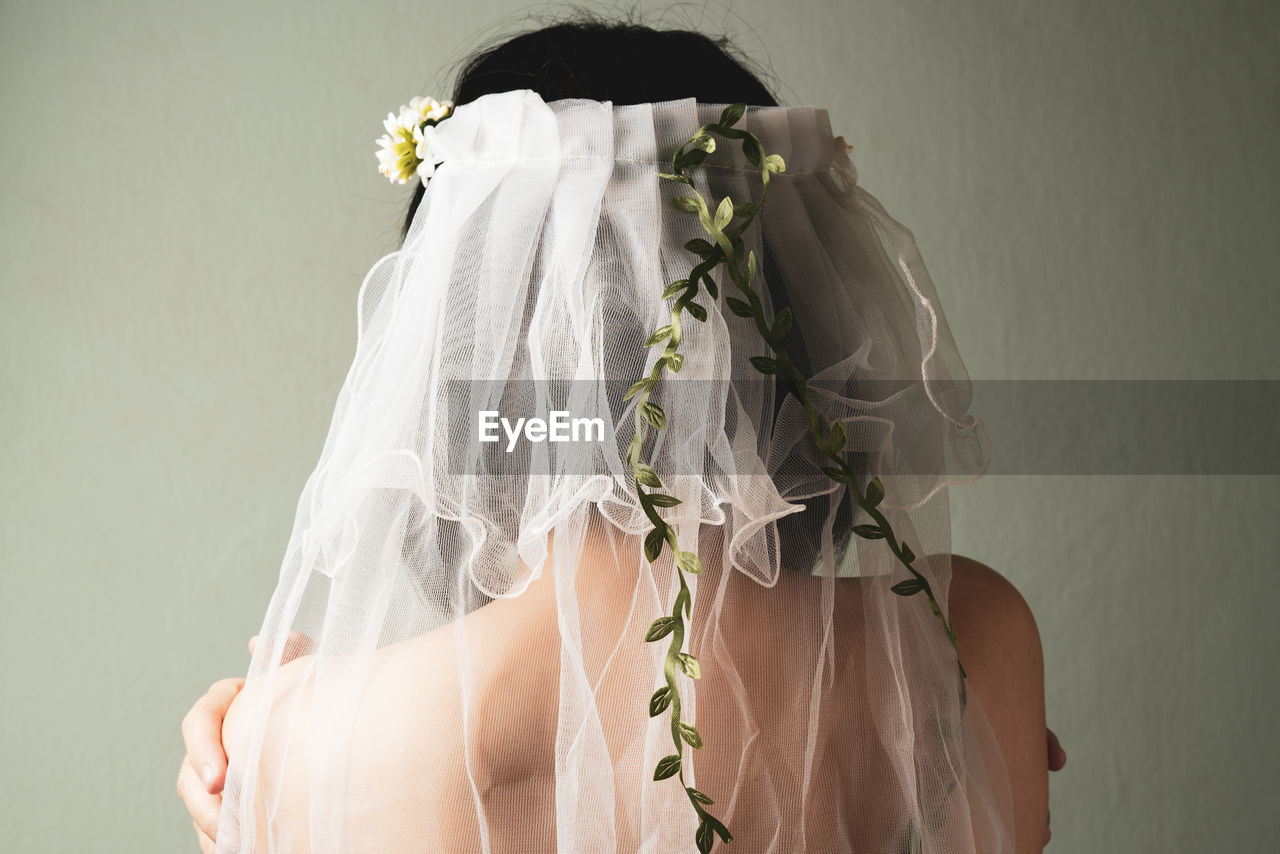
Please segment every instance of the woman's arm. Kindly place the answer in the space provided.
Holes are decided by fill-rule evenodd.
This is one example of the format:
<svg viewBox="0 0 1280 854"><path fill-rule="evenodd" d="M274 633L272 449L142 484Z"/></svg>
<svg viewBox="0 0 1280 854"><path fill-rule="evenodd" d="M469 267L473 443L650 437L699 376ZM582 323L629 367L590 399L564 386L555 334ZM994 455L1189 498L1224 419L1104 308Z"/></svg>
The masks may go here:
<svg viewBox="0 0 1280 854"><path fill-rule="evenodd" d="M1007 579L978 561L953 555L949 608L970 691L980 699L1004 758L1011 781L1017 854L1040 852L1048 840L1048 789L1049 755L1046 746L1043 652L1035 620L1023 597Z"/></svg>

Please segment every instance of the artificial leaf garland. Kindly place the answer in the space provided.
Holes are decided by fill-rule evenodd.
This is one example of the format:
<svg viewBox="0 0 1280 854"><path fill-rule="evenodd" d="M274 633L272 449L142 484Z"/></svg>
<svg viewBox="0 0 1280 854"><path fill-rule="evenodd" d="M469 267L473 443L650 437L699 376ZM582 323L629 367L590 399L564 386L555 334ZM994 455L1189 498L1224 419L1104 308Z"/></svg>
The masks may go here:
<svg viewBox="0 0 1280 854"><path fill-rule="evenodd" d="M751 319L773 355L751 357L750 362L761 374L778 376L805 410L811 435L821 453L834 463L821 471L850 489L856 503L875 523L854 525L852 532L865 539L883 539L911 576L890 588L897 596L924 594L932 613L939 619L956 655L962 707L965 702L965 676L952 626L939 605L927 578L912 565L916 557L905 541L899 541L879 506L886 492L878 476L870 479L864 492L841 452L847 441L846 427L838 419L826 430L808 394L807 380L793 364L782 342L792 328L791 310L785 309L770 323L753 285L758 265L753 252L746 252L742 235L763 209L772 175L786 171L782 157L766 153L755 135L733 127L746 112L744 103L726 106L717 122L703 126L673 154L671 173L659 173L659 177L687 185L693 193L674 196L672 203L679 211L696 214L710 241L698 237L683 246L700 259L687 276L665 287L662 299L676 298L670 309L671 322L654 331L644 346L664 346L650 373L627 389L624 401L636 396L634 436L627 453L641 507L654 526L644 539L644 555L652 565L670 545L680 586L670 615L656 619L645 632L646 643L671 637L663 667L665 685L656 690L648 704L651 718L670 710L674 754L663 757L655 767L654 781L678 777L699 819L694 841L702 854L711 851L717 835L726 844L733 838L727 827L707 809L713 799L684 782L684 745L700 750L704 741L692 723L682 720L677 670L695 680L701 676L698 659L683 650L686 617L691 617L692 596L684 575L701 573L702 566L695 552L680 550L675 532L656 511L682 503L675 496L657 491L664 485L654 469L640 460L644 423L664 431L667 414L649 398L663 371L680 372L684 357L678 352L683 332L683 313L705 323L708 309L696 301L702 286L714 301L720 296L711 272L721 264L743 298L726 296L726 304L735 315ZM715 136L740 141L746 161L761 171L762 189L759 201L736 205L728 195L712 211L684 171L701 164L716 148Z"/></svg>

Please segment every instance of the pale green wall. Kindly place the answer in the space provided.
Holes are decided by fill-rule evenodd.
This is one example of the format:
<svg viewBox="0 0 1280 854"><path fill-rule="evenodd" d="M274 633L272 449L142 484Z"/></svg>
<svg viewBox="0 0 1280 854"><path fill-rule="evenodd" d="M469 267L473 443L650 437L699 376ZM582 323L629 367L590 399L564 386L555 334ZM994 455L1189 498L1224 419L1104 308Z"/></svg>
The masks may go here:
<svg viewBox="0 0 1280 854"><path fill-rule="evenodd" d="M375 174L374 145L382 116L417 92L444 92L446 65L521 3L507 2L4 3L0 5L2 309L0 313L0 634L4 647L0 735L0 849L16 852L196 851L175 788L181 714L213 678L242 672L287 540L298 494L317 457L354 344L354 295L365 269L391 245L406 196ZM976 0L776 0L684 8L668 19L729 32L779 74L788 103L821 103L853 145L862 183L915 230L974 378L1280 378L1276 230L1280 188L1280 17L1269 3ZM1052 780L1053 851L1261 851L1279 835L1275 703L1277 509L1275 477L992 477L953 492L958 550L994 565L1021 586L1039 617L1047 657L1050 718L1071 751L1069 769Z"/></svg>

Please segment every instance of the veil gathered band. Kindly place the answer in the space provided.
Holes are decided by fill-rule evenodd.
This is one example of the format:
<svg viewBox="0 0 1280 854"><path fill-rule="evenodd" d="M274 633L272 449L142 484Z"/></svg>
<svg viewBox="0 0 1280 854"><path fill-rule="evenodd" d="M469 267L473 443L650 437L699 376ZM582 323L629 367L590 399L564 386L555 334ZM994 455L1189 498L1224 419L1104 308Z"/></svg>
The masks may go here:
<svg viewBox="0 0 1280 854"><path fill-rule="evenodd" d="M750 360L769 353L747 318L725 308L734 288L723 279L704 322L684 325L684 368L654 386L666 426L645 439L645 459L680 503L660 512L704 570L689 577L692 601L684 647L701 673L677 673L683 716L699 734L683 752L682 779L655 779L655 767L672 749L671 719L649 708L664 683L664 644L644 642L647 628L670 611L680 583L670 549L650 563L642 543L650 522L638 501L626 455L638 423L626 390L651 369L658 354L645 340L672 318L664 288L690 271L689 241L704 237L697 218L671 205L681 186L661 179L675 150L724 108L688 100L625 106L507 91L467 103L427 132L440 159L401 249L376 262L358 293L358 342L317 466L306 484L240 705L218 835L219 852L693 852L700 819L683 784L703 795L733 836L727 852L1011 852L1013 843L1008 773L977 696L965 698L953 646L925 599L892 591L907 575L884 541L849 534L865 515L826 474L797 399ZM755 286L770 318L790 308L792 351L824 421L844 423L850 467L883 483L882 510L946 612L951 540L947 487L985 474L990 454L983 423L969 416L970 383L911 233L862 188L824 109L749 106L739 125L787 163L743 240L759 260ZM687 174L709 202L759 198L762 176L735 146L721 145Z"/></svg>

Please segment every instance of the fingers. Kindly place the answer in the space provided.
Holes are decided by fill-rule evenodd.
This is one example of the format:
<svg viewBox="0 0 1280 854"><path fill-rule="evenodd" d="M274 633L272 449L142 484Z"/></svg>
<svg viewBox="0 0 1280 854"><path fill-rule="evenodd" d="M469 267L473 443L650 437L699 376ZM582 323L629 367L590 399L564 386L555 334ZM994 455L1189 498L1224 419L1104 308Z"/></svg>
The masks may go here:
<svg viewBox="0 0 1280 854"><path fill-rule="evenodd" d="M182 721L182 731L187 753L187 762L210 794L218 794L224 785L227 759L221 741L222 724L229 707L243 685L243 678L227 678L214 683L206 694L199 698Z"/></svg>
<svg viewBox="0 0 1280 854"><path fill-rule="evenodd" d="M1050 771L1057 771L1062 769L1065 765L1067 760L1067 756L1065 751L1062 747L1056 734L1050 729L1046 729L1048 749L1048 766Z"/></svg>
<svg viewBox="0 0 1280 854"><path fill-rule="evenodd" d="M298 657L312 652L315 645L313 640L303 632L297 631L290 631L286 637L282 653L281 664L286 663ZM261 636L255 635L249 640L249 650L251 655L255 654ZM273 652L269 642L263 653L268 656Z"/></svg>
<svg viewBox="0 0 1280 854"><path fill-rule="evenodd" d="M1050 771L1059 771L1066 765L1066 752L1062 747L1056 734L1050 729L1046 727L1046 732L1048 755L1048 767ZM1048 821L1046 821L1044 844L1048 845L1052 837L1052 833Z"/></svg>
<svg viewBox="0 0 1280 854"><path fill-rule="evenodd" d="M210 841L209 851L213 850L212 840L216 837L216 833L222 799L220 794L210 794L203 782L199 779L190 762L190 757L184 757L177 779L177 791L187 808L198 836L204 834Z"/></svg>

